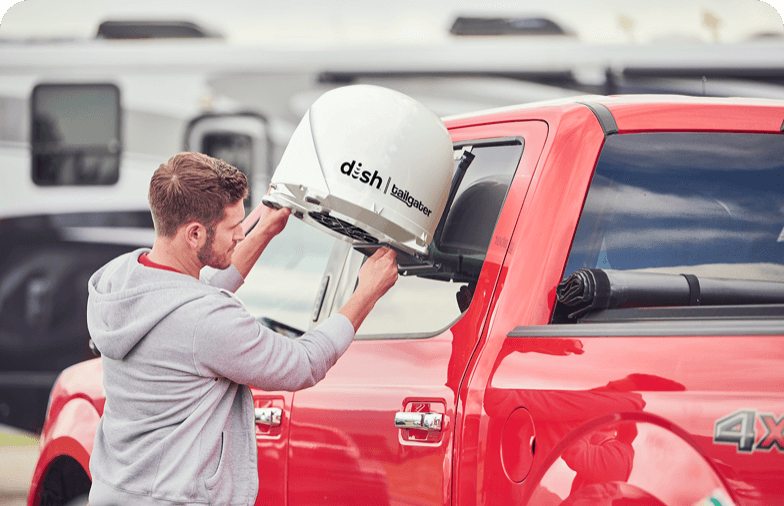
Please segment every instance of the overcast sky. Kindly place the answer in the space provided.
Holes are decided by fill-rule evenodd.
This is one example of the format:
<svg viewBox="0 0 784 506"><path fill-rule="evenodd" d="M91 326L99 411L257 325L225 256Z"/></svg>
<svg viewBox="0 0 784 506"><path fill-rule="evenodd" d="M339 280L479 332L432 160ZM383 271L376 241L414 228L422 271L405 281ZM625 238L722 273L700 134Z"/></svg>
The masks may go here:
<svg viewBox="0 0 784 506"><path fill-rule="evenodd" d="M85 39L93 37L100 22L109 19L177 19L194 21L223 34L230 44L364 44L376 42L410 44L437 42L449 38L448 30L457 15L464 14L546 16L572 31L583 41L589 43L653 43L680 40L735 42L764 33L784 34L784 26L780 12L784 11L784 0L527 0L490 2L473 0L343 0L339 2L316 0L135 0L25 0L14 5L14 0L0 0L0 9L6 12L0 25L0 40L67 38Z"/></svg>

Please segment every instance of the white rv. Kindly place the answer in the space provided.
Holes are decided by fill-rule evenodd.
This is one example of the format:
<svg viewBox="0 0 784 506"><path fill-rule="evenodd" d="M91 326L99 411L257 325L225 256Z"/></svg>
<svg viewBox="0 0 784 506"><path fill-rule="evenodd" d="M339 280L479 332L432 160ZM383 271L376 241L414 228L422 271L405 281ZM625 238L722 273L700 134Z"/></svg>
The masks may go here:
<svg viewBox="0 0 784 506"><path fill-rule="evenodd" d="M0 42L0 423L36 430L43 421L49 391L60 369L90 356L84 311L87 277L105 262L122 252L152 244L154 236L146 196L150 176L160 163L181 150L200 151L224 159L246 172L251 183L250 208L265 194L273 171L299 119L321 93L346 84L377 84L408 94L441 115L588 93L664 92L784 98L784 45L779 38L724 46L700 44L680 46L586 46L567 32L537 36L484 37L482 19L464 18L452 38L427 45L265 46L233 45L218 37L197 35L198 27L188 24L145 22L106 23L100 39L62 42ZM275 240L238 295L264 322L295 334L311 325L311 309L334 240L292 219L283 235ZM509 23L502 29L539 29L540 23Z"/></svg>

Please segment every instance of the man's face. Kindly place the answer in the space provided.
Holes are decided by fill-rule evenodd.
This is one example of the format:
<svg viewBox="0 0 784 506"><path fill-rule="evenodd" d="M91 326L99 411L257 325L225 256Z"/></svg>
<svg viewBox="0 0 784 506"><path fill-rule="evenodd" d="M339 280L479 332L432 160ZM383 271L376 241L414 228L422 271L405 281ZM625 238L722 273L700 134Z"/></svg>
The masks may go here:
<svg viewBox="0 0 784 506"><path fill-rule="evenodd" d="M226 269L232 265L232 257L236 244L245 237L241 226L244 216L244 208L242 200L236 203L228 206L224 210L224 218L211 228L207 228L207 234L206 243L197 251L197 258L204 264L217 269Z"/></svg>

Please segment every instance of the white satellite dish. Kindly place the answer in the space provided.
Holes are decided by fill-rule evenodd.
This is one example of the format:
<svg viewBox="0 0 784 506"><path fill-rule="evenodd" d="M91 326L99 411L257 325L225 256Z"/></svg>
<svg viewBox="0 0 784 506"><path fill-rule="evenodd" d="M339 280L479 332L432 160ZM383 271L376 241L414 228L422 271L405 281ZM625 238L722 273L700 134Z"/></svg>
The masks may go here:
<svg viewBox="0 0 784 506"><path fill-rule="evenodd" d="M425 255L446 205L453 174L454 159L451 139L445 126L437 115L417 101L399 92L376 86L358 85L335 89L321 96L309 109L295 131L271 180L272 190L264 200L269 206L290 208L295 217L355 245L387 244L398 250L421 258Z"/></svg>

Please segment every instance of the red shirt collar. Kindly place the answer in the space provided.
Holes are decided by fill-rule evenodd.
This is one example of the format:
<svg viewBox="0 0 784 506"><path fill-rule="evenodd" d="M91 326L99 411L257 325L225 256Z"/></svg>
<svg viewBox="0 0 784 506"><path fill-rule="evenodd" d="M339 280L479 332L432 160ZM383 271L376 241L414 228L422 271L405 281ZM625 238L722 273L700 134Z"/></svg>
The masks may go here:
<svg viewBox="0 0 784 506"><path fill-rule="evenodd" d="M146 251L139 256L138 261L141 264L147 267L155 268L183 274L182 272L170 267L160 264L154 262L149 259Z"/></svg>

